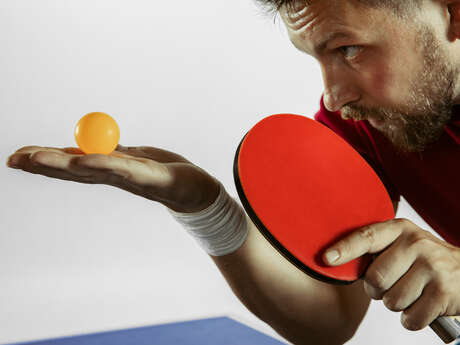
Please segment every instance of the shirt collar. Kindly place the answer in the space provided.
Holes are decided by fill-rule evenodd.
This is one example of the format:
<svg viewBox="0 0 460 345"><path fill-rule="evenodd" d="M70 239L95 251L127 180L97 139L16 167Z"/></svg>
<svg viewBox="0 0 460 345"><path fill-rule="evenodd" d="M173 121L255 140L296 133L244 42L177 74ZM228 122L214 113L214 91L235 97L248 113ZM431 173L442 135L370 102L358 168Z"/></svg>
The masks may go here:
<svg viewBox="0 0 460 345"><path fill-rule="evenodd" d="M454 105L452 109L452 115L451 120L447 123L445 127L445 131L456 143L460 145L460 105Z"/></svg>

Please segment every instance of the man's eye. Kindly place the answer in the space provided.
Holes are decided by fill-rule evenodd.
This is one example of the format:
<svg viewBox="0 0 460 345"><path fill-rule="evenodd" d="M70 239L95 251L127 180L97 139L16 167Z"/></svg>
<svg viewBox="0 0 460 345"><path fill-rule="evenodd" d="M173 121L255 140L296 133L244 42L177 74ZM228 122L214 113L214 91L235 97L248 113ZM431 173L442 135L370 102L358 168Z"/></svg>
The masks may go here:
<svg viewBox="0 0 460 345"><path fill-rule="evenodd" d="M361 50L361 47L357 46L343 46L339 48L338 48L342 53L345 57L347 59L351 60L357 57Z"/></svg>

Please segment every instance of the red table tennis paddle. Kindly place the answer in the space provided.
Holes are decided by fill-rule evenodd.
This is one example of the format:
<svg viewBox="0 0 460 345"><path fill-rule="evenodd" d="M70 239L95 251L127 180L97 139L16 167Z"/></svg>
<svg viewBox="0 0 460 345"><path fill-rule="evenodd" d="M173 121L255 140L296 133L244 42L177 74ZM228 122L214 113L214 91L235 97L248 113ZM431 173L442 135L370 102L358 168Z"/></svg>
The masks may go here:
<svg viewBox="0 0 460 345"><path fill-rule="evenodd" d="M234 162L234 178L238 194L247 213L258 229L273 246L289 261L311 277L331 284L350 284L363 276L373 257L368 254L340 266L329 266L322 261L323 252L340 239L360 227L394 218L393 205L385 187L378 176L361 155L344 140L330 129L318 122L303 116L290 114L280 114L266 117L256 124L243 138L237 149ZM460 334L460 317L440 317L430 325L447 344Z"/></svg>

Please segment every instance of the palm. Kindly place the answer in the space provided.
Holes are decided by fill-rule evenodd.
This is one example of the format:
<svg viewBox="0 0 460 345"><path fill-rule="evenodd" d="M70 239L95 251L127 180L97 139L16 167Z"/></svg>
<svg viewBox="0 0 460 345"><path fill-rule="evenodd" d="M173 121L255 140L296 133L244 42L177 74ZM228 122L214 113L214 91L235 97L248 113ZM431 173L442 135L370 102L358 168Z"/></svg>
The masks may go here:
<svg viewBox="0 0 460 345"><path fill-rule="evenodd" d="M178 212L196 212L206 207L214 200L217 193L217 181L206 172L183 157L175 153L157 148L144 146L127 148L119 145L116 150L109 155L97 154L91 154L85 155L81 150L74 148L57 148L29 146L20 149L10 157L9 162L12 166L34 174L39 174L59 179L91 184L105 184L114 186L151 200L157 201Z"/></svg>

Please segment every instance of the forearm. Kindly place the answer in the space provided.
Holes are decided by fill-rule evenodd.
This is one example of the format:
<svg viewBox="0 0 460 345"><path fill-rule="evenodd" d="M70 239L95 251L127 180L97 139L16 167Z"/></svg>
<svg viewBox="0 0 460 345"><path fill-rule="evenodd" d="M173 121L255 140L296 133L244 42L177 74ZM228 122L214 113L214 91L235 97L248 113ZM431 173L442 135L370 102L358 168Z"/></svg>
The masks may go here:
<svg viewBox="0 0 460 345"><path fill-rule="evenodd" d="M296 344L341 344L350 339L359 325L368 307L370 301L365 294L361 280L349 286L338 286L326 284L313 279L302 272L290 263L270 245L255 227L253 223L248 219L249 233L245 243L234 253L219 257L211 256L236 295L249 310L288 340Z"/></svg>

